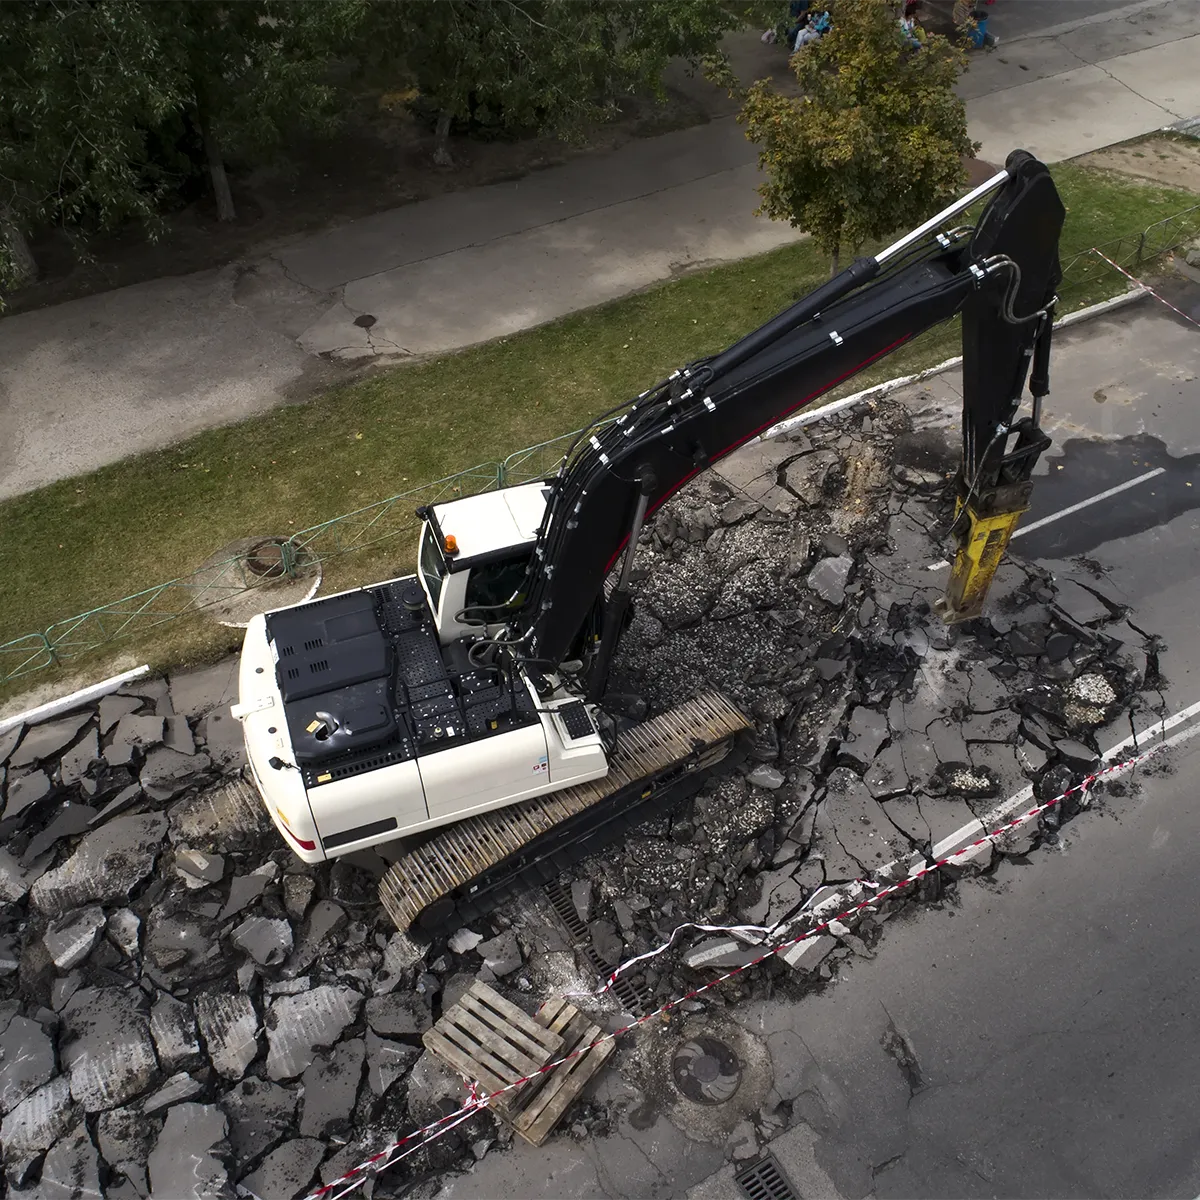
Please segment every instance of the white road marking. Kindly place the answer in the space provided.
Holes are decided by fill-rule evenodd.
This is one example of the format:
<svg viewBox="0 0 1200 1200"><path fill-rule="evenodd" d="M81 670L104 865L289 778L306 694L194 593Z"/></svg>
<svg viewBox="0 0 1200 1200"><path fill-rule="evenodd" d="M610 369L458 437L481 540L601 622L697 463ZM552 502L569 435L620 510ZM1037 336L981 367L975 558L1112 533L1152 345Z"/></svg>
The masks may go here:
<svg viewBox="0 0 1200 1200"><path fill-rule="evenodd" d="M1011 540L1018 538L1099 502L1165 473L1165 468L1160 467L1141 475L1025 526L1018 528L1013 534ZM927 569L933 571L949 566L949 562L943 559L929 565Z"/></svg>
<svg viewBox="0 0 1200 1200"><path fill-rule="evenodd" d="M1033 798L1032 786L1026 786L987 813L983 819L975 819L941 840L931 850L932 860L938 861L960 847L976 840L982 833L995 828L1012 819L1014 813L1029 803ZM1131 735L1101 754L1101 763L1110 763L1126 750L1136 747L1140 750L1179 725L1200 714L1200 701L1157 723L1140 733ZM1161 746L1170 747L1180 744L1200 734L1200 721L1166 739ZM1119 769L1110 773L1119 774Z"/></svg>

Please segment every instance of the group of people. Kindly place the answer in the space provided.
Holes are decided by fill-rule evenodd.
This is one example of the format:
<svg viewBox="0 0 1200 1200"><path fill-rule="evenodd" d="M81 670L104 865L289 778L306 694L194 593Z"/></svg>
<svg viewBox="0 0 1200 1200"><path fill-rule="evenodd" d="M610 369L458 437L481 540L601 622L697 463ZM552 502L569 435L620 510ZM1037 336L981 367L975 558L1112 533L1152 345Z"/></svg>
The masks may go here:
<svg viewBox="0 0 1200 1200"><path fill-rule="evenodd" d="M828 10L819 8L814 11L811 0L791 0L789 11L791 23L785 35L790 51L795 52L811 42L819 40L832 27L832 19ZM915 32L917 21L917 11L920 0L904 0L902 14L899 21L901 29L910 45L919 48L920 42ZM772 42L776 40L776 31L770 30L762 36L764 41Z"/></svg>

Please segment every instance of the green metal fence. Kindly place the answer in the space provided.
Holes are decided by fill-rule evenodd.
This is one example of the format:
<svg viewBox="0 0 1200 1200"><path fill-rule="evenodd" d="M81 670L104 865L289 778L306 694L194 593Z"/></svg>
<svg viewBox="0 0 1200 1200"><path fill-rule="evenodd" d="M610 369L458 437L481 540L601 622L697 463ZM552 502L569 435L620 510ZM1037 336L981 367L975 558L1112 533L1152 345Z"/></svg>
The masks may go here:
<svg viewBox="0 0 1200 1200"><path fill-rule="evenodd" d="M1060 298L1069 302L1072 297L1086 292L1100 282L1110 280L1114 273L1112 267L1093 251L1098 251L1118 265L1134 273L1144 264L1180 247L1200 233L1200 204L1150 225L1145 230L1103 243L1073 256L1063 263L1064 278L1059 290Z"/></svg>
<svg viewBox="0 0 1200 1200"><path fill-rule="evenodd" d="M190 615L208 611L227 599L271 582L270 576L258 576L247 570L245 556L237 556L53 624L43 632L29 634L0 645L0 684L79 657L104 645ZM440 480L425 484L293 534L281 547L282 568L292 576L309 564L328 562L362 549L417 536L417 507L554 475L579 430L509 454L502 462L480 464ZM1154 224L1142 231L1095 247L1116 263L1131 270L1185 243L1200 232L1200 204ZM1066 261L1060 294L1066 301L1112 275L1112 268L1089 249Z"/></svg>

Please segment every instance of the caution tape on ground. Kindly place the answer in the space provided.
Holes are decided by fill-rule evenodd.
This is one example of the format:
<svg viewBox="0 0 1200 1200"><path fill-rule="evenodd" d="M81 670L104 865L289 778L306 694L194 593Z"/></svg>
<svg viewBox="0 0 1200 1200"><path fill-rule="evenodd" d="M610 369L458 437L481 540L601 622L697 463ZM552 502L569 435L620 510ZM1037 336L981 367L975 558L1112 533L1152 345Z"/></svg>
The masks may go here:
<svg viewBox="0 0 1200 1200"><path fill-rule="evenodd" d="M884 899L900 892L941 868L949 866L1076 795L1082 795L1103 778L1136 767L1167 748L1170 743L1164 739L1148 749L1101 767L1058 795L1032 807L937 861L926 863L902 879L880 887L870 895L795 936L772 945L750 961L731 968L707 982L627 1024L544 1065L536 1071L488 1094L471 1087L469 1100L462 1107L398 1139L331 1182L312 1191L304 1200L340 1200L364 1182L369 1174L387 1169L441 1136L487 1106L492 1098L521 1088L532 1079L548 1072L675 1010L679 1006L806 941L826 933L837 933L834 927L879 904Z"/></svg>
<svg viewBox="0 0 1200 1200"><path fill-rule="evenodd" d="M1090 252L1096 255L1136 285L1184 319L1200 329L1200 322L1185 313L1148 285L1134 276L1105 255L1094 246Z"/></svg>

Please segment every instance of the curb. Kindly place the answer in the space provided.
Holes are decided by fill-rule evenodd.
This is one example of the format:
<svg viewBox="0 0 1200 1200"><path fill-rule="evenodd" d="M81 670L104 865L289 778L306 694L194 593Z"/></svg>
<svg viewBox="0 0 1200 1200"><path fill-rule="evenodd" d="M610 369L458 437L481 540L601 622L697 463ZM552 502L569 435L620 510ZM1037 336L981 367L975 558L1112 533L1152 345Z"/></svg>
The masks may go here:
<svg viewBox="0 0 1200 1200"><path fill-rule="evenodd" d="M812 410L803 413L772 426L755 438L750 439L746 444L769 440L828 417L856 404L885 396L901 388L957 367L962 364L962 356L956 356L919 372L891 379ZM1060 330L1132 304L1149 294L1149 290L1140 286L1132 286L1124 293L1068 314L1055 323L1054 328Z"/></svg>
<svg viewBox="0 0 1200 1200"><path fill-rule="evenodd" d="M23 712L0 720L0 734L23 724L40 722L97 699L116 690L124 684L149 674L150 668L147 664L123 673Z"/></svg>

